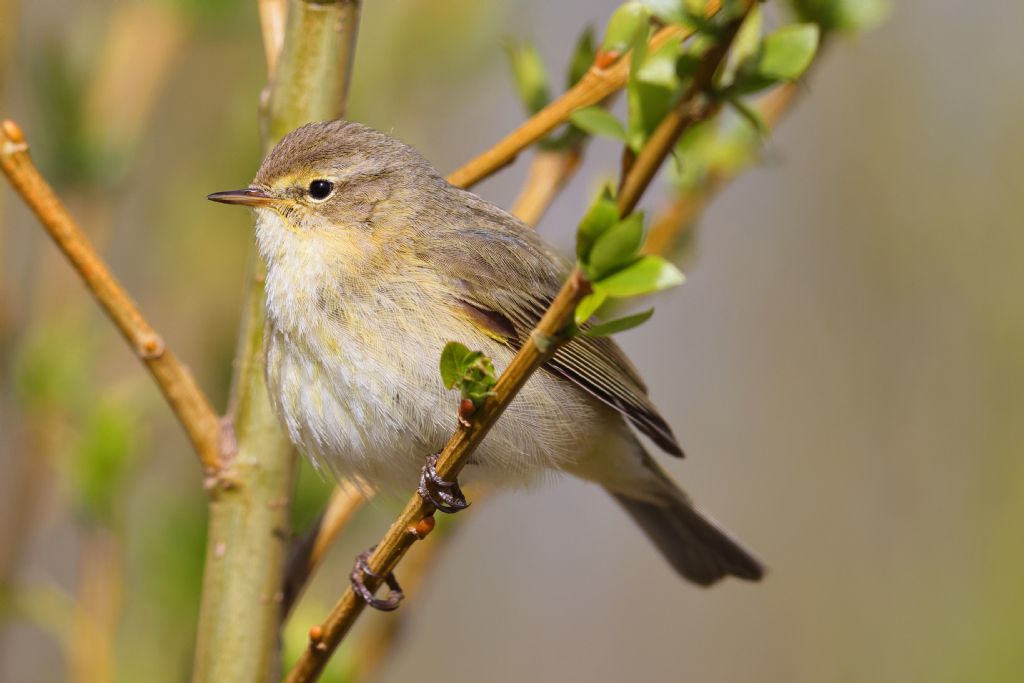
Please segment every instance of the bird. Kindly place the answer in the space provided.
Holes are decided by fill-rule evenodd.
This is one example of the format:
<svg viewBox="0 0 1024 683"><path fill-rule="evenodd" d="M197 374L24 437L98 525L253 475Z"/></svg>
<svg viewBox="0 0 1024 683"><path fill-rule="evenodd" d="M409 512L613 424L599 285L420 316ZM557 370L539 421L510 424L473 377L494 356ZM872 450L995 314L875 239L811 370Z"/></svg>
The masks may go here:
<svg viewBox="0 0 1024 683"><path fill-rule="evenodd" d="M415 488L426 455L440 450L452 432L457 396L444 386L437 365L446 343L456 341L483 352L500 372L528 337L570 271L570 265L535 230L495 204L450 184L417 150L391 136L357 122L341 119L307 124L285 135L264 159L252 183L244 189L210 194L209 200L253 208L257 248L266 265L264 351L266 383L273 407L291 441L321 469L390 492ZM765 574L761 561L693 504L646 450L633 428L671 456L683 456L676 437L651 400L637 369L611 339L575 335L529 380L479 446L463 474L478 481L507 486L525 485L551 473L565 473L603 487L638 525L682 578L707 587L728 576L756 582Z"/></svg>

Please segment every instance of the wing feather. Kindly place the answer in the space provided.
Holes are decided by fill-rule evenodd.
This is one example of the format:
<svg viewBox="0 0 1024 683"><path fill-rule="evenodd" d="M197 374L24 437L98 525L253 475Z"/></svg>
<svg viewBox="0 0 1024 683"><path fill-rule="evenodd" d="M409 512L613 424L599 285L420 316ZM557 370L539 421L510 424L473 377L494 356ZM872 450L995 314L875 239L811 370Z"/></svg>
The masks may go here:
<svg viewBox="0 0 1024 683"><path fill-rule="evenodd" d="M453 305L485 333L517 349L537 324L568 273L568 265L550 250L533 230L523 224L509 226L507 220L495 220L490 227L459 229L457 239L431 240L425 244L422 256L426 262L441 268L452 280L453 291L459 292ZM647 389L634 367L611 339L579 336L566 343L544 367L546 371L569 380L594 397L618 411L668 453L682 457L682 452L670 428L647 396Z"/></svg>

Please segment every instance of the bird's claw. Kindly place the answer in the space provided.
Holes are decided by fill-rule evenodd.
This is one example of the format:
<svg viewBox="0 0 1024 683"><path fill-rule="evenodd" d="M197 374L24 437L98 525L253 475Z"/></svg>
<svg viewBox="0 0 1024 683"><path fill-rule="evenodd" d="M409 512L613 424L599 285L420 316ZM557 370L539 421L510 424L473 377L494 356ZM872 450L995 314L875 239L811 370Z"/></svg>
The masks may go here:
<svg viewBox="0 0 1024 683"><path fill-rule="evenodd" d="M376 578L381 577L371 570L368 563L368 559L374 548L371 548L358 556L350 576L350 580L354 591L371 607L383 611L392 611L397 609L404 596L402 589L393 574L389 572L383 579L389 590L387 598L378 598L365 586L364 577L368 576Z"/></svg>
<svg viewBox="0 0 1024 683"><path fill-rule="evenodd" d="M440 453L435 453L428 456L422 469L422 473L418 489L419 495L441 512L450 514L463 510L469 505L457 481L448 481L441 478L437 472L436 465Z"/></svg>

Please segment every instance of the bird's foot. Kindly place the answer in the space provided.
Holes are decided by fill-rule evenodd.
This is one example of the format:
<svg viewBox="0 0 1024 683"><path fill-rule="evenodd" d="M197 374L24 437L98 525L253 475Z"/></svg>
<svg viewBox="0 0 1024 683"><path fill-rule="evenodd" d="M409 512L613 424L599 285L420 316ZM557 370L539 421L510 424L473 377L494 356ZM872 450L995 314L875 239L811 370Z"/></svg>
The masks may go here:
<svg viewBox="0 0 1024 683"><path fill-rule="evenodd" d="M442 479L437 472L436 465L440 453L435 453L428 456L422 469L422 473L418 489L419 495L441 512L451 514L465 509L469 504L460 488L457 480L449 481Z"/></svg>
<svg viewBox="0 0 1024 683"><path fill-rule="evenodd" d="M399 604L404 597L402 590L392 572L383 577L383 581L389 587L389 595L385 598L377 598L365 584L365 577L382 578L371 570L368 563L368 559L374 548L371 548L358 556L350 576L350 580L354 591L371 607L383 611L392 611L398 608Z"/></svg>

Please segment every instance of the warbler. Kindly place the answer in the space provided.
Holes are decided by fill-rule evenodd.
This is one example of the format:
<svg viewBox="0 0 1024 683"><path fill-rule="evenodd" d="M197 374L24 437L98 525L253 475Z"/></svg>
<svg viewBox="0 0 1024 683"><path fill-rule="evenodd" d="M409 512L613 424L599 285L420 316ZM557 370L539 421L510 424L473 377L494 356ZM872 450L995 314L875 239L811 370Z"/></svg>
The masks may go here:
<svg viewBox="0 0 1024 683"><path fill-rule="evenodd" d="M483 351L501 371L531 332L571 268L531 227L479 196L453 186L417 151L392 137L355 122L340 120L308 124L286 135L266 157L248 189L211 194L208 199L255 209L257 245L266 265L265 377L273 406L295 446L340 478L357 478L371 486L390 490L415 488L426 455L440 450L453 431L458 396L444 387L437 363L449 340ZM676 438L649 398L638 372L612 340L579 335L564 345L527 383L480 445L464 472L495 483L525 483L548 471L568 473L604 487L638 524L682 577L707 586L728 575L755 581L764 573L759 561L693 505L644 449L629 424L673 456L683 455Z"/></svg>

